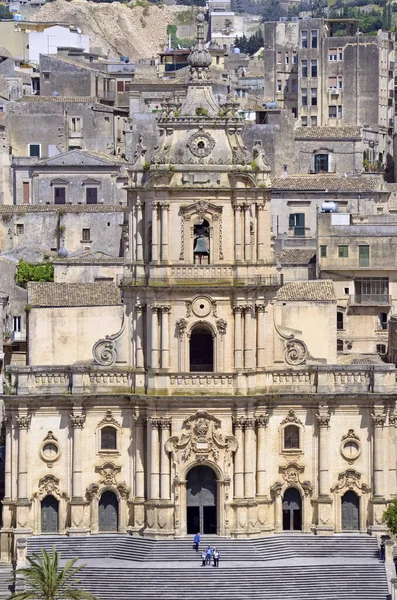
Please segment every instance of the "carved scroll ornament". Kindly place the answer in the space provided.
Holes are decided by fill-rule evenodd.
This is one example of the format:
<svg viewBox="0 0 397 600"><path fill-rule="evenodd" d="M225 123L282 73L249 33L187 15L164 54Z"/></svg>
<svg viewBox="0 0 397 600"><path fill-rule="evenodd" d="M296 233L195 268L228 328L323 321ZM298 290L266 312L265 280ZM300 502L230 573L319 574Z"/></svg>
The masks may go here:
<svg viewBox="0 0 397 600"><path fill-rule="evenodd" d="M122 324L119 331L113 335L109 335L104 338L99 340L94 344L92 352L93 356L93 361L95 365L104 366L110 366L114 364L117 359L117 353L116 342L121 336L125 329L125 325L124 314L123 316Z"/></svg>

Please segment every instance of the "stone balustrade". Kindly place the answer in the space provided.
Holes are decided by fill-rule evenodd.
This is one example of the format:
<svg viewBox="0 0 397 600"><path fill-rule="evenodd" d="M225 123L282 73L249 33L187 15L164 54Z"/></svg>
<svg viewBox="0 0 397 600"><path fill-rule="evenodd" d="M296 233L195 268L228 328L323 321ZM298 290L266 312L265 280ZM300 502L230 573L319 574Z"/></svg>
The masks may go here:
<svg viewBox="0 0 397 600"><path fill-rule="evenodd" d="M92 367L30 366L11 366L6 369L10 378L10 384L5 393L21 395L34 394L65 394L110 393L117 394L140 393L170 395L206 393L236 395L287 393L329 394L358 393L395 393L396 381L396 370L394 365L349 365L344 368L338 365L324 365L240 371L232 373L206 373L202 372L176 373L159 370L145 373L124 367Z"/></svg>

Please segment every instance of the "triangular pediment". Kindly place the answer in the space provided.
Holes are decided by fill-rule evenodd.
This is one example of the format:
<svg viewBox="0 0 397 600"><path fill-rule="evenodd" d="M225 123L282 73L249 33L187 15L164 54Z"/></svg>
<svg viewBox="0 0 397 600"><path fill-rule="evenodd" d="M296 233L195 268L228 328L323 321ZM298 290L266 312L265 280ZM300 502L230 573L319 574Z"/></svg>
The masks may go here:
<svg viewBox="0 0 397 600"><path fill-rule="evenodd" d="M72 150L65 153L59 154L53 157L48 158L39 162L38 165L51 167L76 166L98 167L103 166L116 166L111 156L109 160L104 157L96 156L92 153L80 150Z"/></svg>

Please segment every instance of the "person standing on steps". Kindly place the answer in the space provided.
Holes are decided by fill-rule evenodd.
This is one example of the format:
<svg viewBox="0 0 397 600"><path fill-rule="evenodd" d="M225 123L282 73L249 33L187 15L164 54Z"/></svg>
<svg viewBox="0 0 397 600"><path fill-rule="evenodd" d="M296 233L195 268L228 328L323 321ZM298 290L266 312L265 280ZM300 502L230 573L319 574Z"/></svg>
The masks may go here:
<svg viewBox="0 0 397 600"><path fill-rule="evenodd" d="M203 550L201 553L202 566L204 567L206 564L206 554Z"/></svg>
<svg viewBox="0 0 397 600"><path fill-rule="evenodd" d="M200 538L200 534L198 531L194 537L194 545L196 553L199 551Z"/></svg>
<svg viewBox="0 0 397 600"><path fill-rule="evenodd" d="M213 560L214 564L213 566L215 567L219 567L219 564L220 554L217 548L214 548L213 555Z"/></svg>
<svg viewBox="0 0 397 600"><path fill-rule="evenodd" d="M212 550L210 546L208 546L206 550L206 564L210 565L211 563L212 554Z"/></svg>

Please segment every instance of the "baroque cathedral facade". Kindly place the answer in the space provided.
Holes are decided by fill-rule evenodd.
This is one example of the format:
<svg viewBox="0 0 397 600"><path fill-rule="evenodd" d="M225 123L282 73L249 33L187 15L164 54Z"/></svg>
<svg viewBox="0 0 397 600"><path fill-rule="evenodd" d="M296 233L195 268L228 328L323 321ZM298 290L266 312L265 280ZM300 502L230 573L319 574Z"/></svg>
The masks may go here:
<svg viewBox="0 0 397 600"><path fill-rule="evenodd" d="M270 213L270 168L259 141L248 150L240 138L243 125L232 97L220 105L213 95L209 73L210 57L204 45L203 14L197 14L197 42L190 55L190 81L185 99L166 98L158 121L154 151L148 151L143 130L137 138L130 178L124 229L124 275L118 283L29 283L28 366L9 367L10 386L5 397L5 490L1 538L1 557L7 560L27 536L48 533L90 535L113 532L157 538L172 538L196 533L243 537L294 531L322 535L338 532L384 532L383 511L396 493L396 445L395 366L384 364L338 364L336 353L336 299L331 281L281 282L273 253Z"/></svg>

